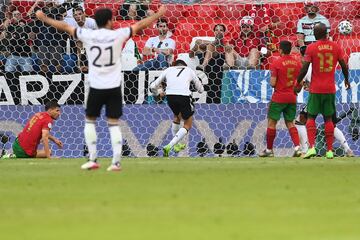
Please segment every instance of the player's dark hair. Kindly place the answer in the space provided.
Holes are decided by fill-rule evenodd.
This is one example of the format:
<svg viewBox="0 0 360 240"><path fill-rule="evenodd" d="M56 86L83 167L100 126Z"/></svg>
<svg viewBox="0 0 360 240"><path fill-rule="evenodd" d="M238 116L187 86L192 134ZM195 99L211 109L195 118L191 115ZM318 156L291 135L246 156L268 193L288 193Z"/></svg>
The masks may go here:
<svg viewBox="0 0 360 240"><path fill-rule="evenodd" d="M180 60L176 60L175 62L175 66L187 66L186 62L182 60L178 59Z"/></svg>
<svg viewBox="0 0 360 240"><path fill-rule="evenodd" d="M107 8L101 8L96 11L94 16L96 23L98 27L99 28L103 28L108 22L112 20L112 13L111 9Z"/></svg>
<svg viewBox="0 0 360 240"><path fill-rule="evenodd" d="M325 24L323 23L316 23L314 27L314 35L316 39L316 40L325 39L327 38L327 28Z"/></svg>
<svg viewBox="0 0 360 240"><path fill-rule="evenodd" d="M221 26L223 29L225 33L226 31L226 26L223 24L216 24L213 29L214 32L217 26Z"/></svg>
<svg viewBox="0 0 360 240"><path fill-rule="evenodd" d="M156 26L158 27L161 23L165 23L166 25L167 26L168 26L168 22L165 18L161 18L157 21Z"/></svg>
<svg viewBox="0 0 360 240"><path fill-rule="evenodd" d="M283 53L287 55L290 54L292 47L292 45L290 41L288 41L284 40L280 42L279 47L283 52Z"/></svg>
<svg viewBox="0 0 360 240"><path fill-rule="evenodd" d="M45 111L50 110L48 109L60 108L60 105L55 101L50 101L46 103L45 106Z"/></svg>
<svg viewBox="0 0 360 240"><path fill-rule="evenodd" d="M80 12L84 13L84 9L80 6L76 6L78 7L73 8L73 13L75 13L77 11L82 11Z"/></svg>

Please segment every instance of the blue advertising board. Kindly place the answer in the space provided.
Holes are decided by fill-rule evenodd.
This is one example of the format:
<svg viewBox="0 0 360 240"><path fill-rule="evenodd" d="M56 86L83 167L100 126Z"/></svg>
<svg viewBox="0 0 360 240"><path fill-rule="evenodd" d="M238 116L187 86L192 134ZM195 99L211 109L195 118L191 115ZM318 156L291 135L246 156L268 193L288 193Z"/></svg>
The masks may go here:
<svg viewBox="0 0 360 240"><path fill-rule="evenodd" d="M239 103L248 102L252 103L265 102L269 102L273 91L269 83L270 77L270 70L233 70L225 72L222 84L222 103ZM336 73L336 99L337 103L358 103L360 98L360 70L350 70L350 76L349 80L351 85L351 90L345 90L343 83L343 75L339 69ZM302 103L306 102L308 93L305 91L301 91L298 96L298 102Z"/></svg>
<svg viewBox="0 0 360 240"><path fill-rule="evenodd" d="M234 140L242 150L245 143L250 142L255 145L258 152L265 147L267 103L246 103L236 104L230 103L228 104L196 104L196 110L193 127L185 140L188 148L178 156L197 156L196 145L204 138L210 150L209 156L213 156L213 146L221 137L225 145ZM161 147L168 143L172 139L171 129L172 115L170 110L166 104L130 104L124 106L124 114L121 120L122 133L132 151L132 156L142 157L146 156L146 147L148 143ZM83 134L84 120L84 107L80 105L64 105L59 119L55 122L51 133L64 142L64 149L59 149L52 143L52 149L56 157L82 157L85 143ZM12 106L0 106L0 132L4 132L11 137L12 142L30 117L36 112L43 110L41 106L28 106L14 105ZM112 153L107 124L104 119L99 119L97 126L98 134L98 151L100 157L110 157ZM275 143L275 152L277 156L290 156L292 152L292 142L284 125L281 120ZM352 140L349 127L352 118L345 118L338 126L344 133L349 142L350 147L354 149L356 154L360 155L359 142ZM349 104L338 104L337 109L342 110L348 110ZM4 148L11 149L11 143L7 143Z"/></svg>

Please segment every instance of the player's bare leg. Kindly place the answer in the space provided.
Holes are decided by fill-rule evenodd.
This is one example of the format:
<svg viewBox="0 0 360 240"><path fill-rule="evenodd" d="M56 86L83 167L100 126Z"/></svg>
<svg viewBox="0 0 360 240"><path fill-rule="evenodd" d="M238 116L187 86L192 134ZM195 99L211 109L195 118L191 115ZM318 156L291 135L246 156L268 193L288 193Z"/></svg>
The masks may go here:
<svg viewBox="0 0 360 240"><path fill-rule="evenodd" d="M41 149L37 150L37 152L35 158L47 158L47 157L46 153L44 149ZM51 157L51 153L52 153L50 149L50 155Z"/></svg>
<svg viewBox="0 0 360 240"><path fill-rule="evenodd" d="M288 128L289 132L289 133L294 144L294 150L293 157L299 157L301 156L300 145L300 140L298 132L293 121L285 121L286 127Z"/></svg>
<svg viewBox="0 0 360 240"><path fill-rule="evenodd" d="M276 129L277 121L270 118L268 118L268 123L266 137L267 146L266 149L262 151L259 155L261 157L274 157L273 146L274 140L276 136Z"/></svg>
<svg viewBox="0 0 360 240"><path fill-rule="evenodd" d="M178 116L176 115L174 115L174 116L171 128L173 137L174 137L180 128L181 119L179 114Z"/></svg>

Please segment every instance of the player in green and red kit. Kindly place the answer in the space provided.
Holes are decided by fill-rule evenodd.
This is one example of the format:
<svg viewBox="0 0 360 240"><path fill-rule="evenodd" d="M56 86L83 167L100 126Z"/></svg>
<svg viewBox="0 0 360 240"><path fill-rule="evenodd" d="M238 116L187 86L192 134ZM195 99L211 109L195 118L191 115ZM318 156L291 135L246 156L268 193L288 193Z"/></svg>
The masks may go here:
<svg viewBox="0 0 360 240"><path fill-rule="evenodd" d="M263 152L258 155L261 157L274 157L273 148L273 143L276 136L276 124L280 119L282 113L284 118L284 119L295 147L293 156L298 158L301 154L299 136L294 123L296 112L296 106L297 96L294 92L294 87L296 83L296 76L300 73L301 63L290 54L292 47L291 41L281 41L280 44L279 49L281 57L271 65L271 75L270 84L275 90L272 96L268 111L268 123L266 137L267 147Z"/></svg>
<svg viewBox="0 0 360 240"><path fill-rule="evenodd" d="M335 95L336 91L335 80L335 72L337 63L339 62L345 79L344 81L346 89L350 88L348 77L349 76L348 67L344 59L342 50L336 43L327 39L327 29L325 24L321 23L317 23L314 27L314 34L317 41L309 45L306 50L302 69L297 79L299 86L295 88L295 91L300 91L303 83L303 79L307 72L310 64L312 64L312 71L307 108L308 112L308 118L306 124L307 132L309 143L309 149L304 157L306 159L316 156L315 144L316 126L315 120L318 114L322 114L325 122L325 136L327 147L326 158L332 159L334 155L332 151L333 147L334 133L334 124L332 121L332 115L336 112L335 103Z"/></svg>
<svg viewBox="0 0 360 240"><path fill-rule="evenodd" d="M13 156L4 156L4 158L14 157L19 158L51 158L51 152L49 146L49 140L53 141L58 147L62 148L63 144L60 140L50 135L50 131L52 127L53 121L57 119L60 115L60 106L56 101L51 101L45 104L45 112L39 112L32 116L25 126L21 133L18 136L13 144ZM44 144L44 149L37 149L40 141Z"/></svg>

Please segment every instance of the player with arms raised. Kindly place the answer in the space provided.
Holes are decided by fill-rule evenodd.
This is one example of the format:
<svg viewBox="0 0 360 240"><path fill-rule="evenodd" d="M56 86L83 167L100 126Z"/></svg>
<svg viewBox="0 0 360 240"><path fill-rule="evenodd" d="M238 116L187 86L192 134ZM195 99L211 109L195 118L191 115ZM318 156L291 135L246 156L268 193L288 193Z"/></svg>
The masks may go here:
<svg viewBox="0 0 360 240"><path fill-rule="evenodd" d="M149 26L166 12L166 8L163 6L159 8L158 12L136 23L130 27L113 30L113 18L111 9L105 8L98 9L95 14L95 20L99 29L95 30L80 28L75 28L61 21L58 21L48 17L41 11L36 12L37 18L61 31L65 31L75 38L80 40L84 44L89 62L89 75L90 89L86 106L86 121L84 130L85 140L89 150L89 161L81 166L82 169L98 169L99 165L96 160L97 156L96 146L97 136L95 127L96 123L96 119L100 116L101 109L104 105L105 107L113 152L113 157L111 165L106 169L109 171L118 171L122 169L120 163L122 151L122 136L118 120L122 114L122 103L121 86L122 82L121 63L121 54L123 45L130 37L135 35L141 30Z"/></svg>
<svg viewBox="0 0 360 240"><path fill-rule="evenodd" d="M307 103L308 118L306 124L307 132L309 143L309 149L303 158L307 159L316 156L315 144L316 126L315 119L319 113L323 115L325 123L325 136L327 148L326 158L331 159L335 156L332 151L334 138L334 124L332 120L332 117L336 110L335 105L335 95L336 91L335 80L335 73L337 62L340 64L345 80L345 85L346 89L351 88L347 77L349 76L348 67L344 60L343 54L341 48L334 42L327 39L327 28L325 24L321 23L317 23L314 27L314 34L317 42L311 44L307 47L302 68L297 80L301 87L303 80L307 73L310 64L312 64L312 71L309 92L308 105ZM297 92L301 90L300 86L295 88Z"/></svg>
<svg viewBox="0 0 360 240"><path fill-rule="evenodd" d="M192 116L194 113L194 107L191 95L190 86L191 82L193 82L198 92L202 93L204 90L203 86L196 74L191 68L187 67L187 64L183 60L177 59L174 66L167 69L154 81L150 85L150 91L155 92L162 83L166 82L166 93L168 104L174 115L172 126L173 139L163 149L163 153L164 157L168 157L171 150L174 149L175 153L186 147L178 144L186 135L192 127ZM182 128L180 128L180 121L184 119L184 124Z"/></svg>
<svg viewBox="0 0 360 240"><path fill-rule="evenodd" d="M276 126L278 121L280 120L281 114L283 114L284 119L295 147L293 156L298 158L301 154L300 149L299 136L296 128L294 124L294 120L296 115L296 104L297 96L293 90L296 83L296 77L299 73L301 68L301 63L292 56L290 54L292 46L290 41L281 41L279 48L281 57L271 65L271 75L270 84L275 90L272 96L268 112L268 124L266 137L267 147L263 152L258 155L261 157L274 157L273 148L273 143L276 136Z"/></svg>

